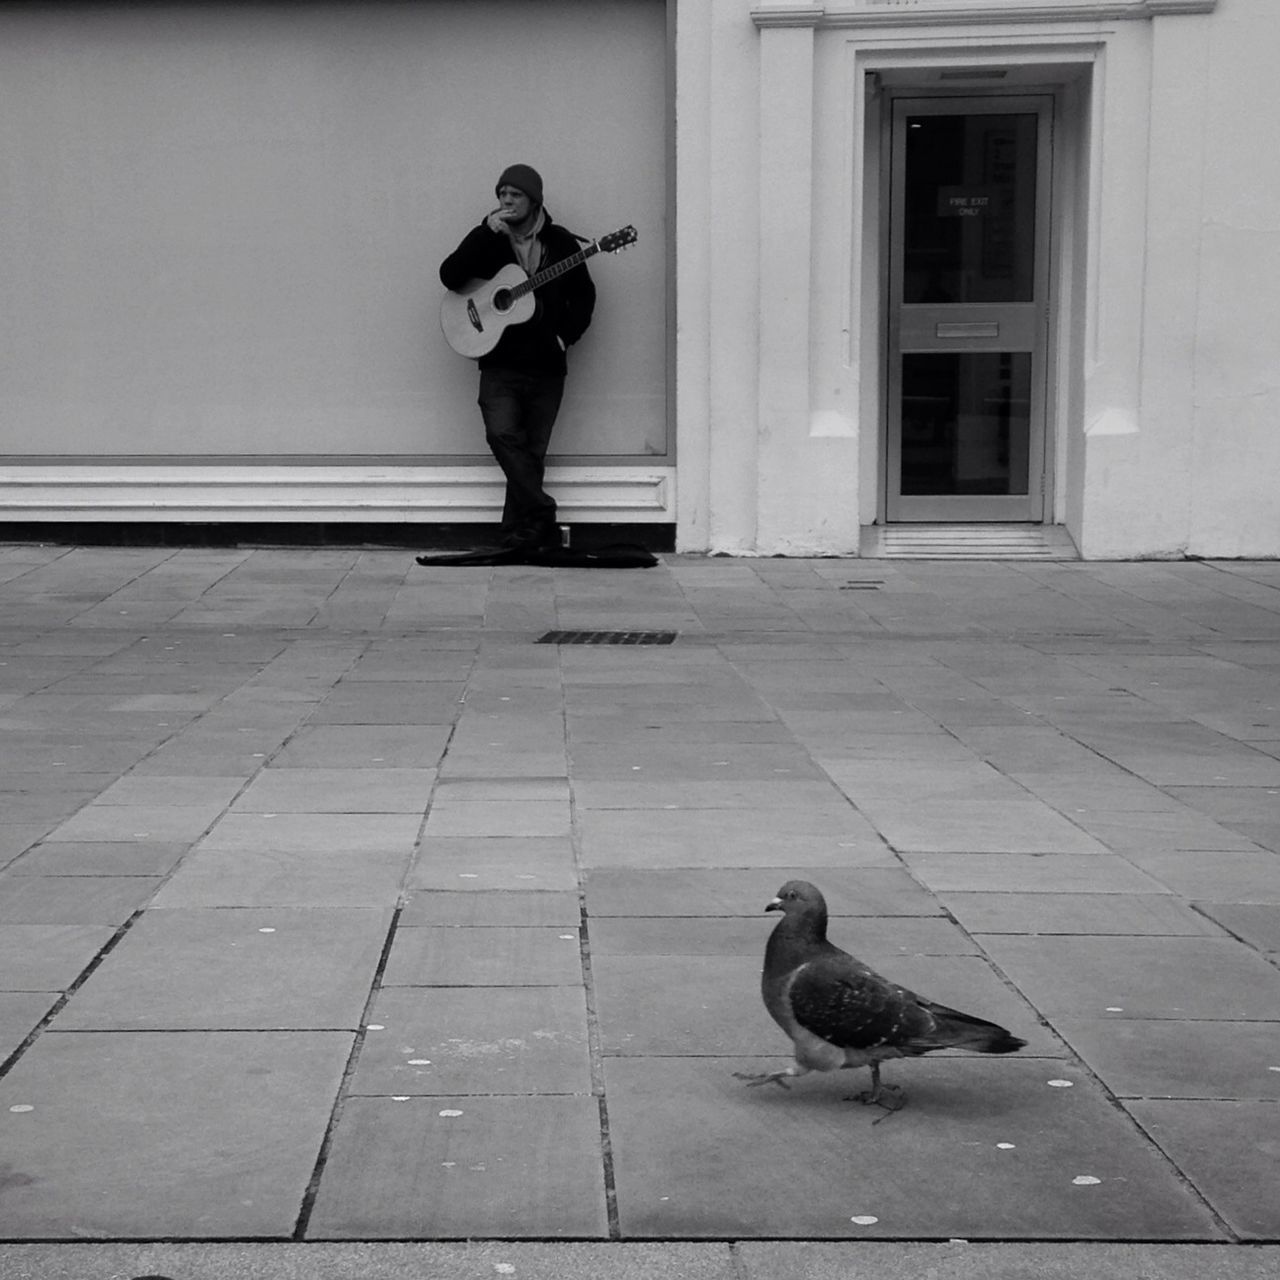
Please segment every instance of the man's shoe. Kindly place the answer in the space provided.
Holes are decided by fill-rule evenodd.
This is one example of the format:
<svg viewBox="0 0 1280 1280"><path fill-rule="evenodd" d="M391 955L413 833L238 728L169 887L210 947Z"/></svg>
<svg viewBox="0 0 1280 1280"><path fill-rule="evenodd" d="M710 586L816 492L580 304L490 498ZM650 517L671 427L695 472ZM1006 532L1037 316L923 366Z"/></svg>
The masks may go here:
<svg viewBox="0 0 1280 1280"><path fill-rule="evenodd" d="M553 522L549 524L540 526L531 534L528 546L530 550L542 551L559 550L563 544L559 525Z"/></svg>
<svg viewBox="0 0 1280 1280"><path fill-rule="evenodd" d="M532 533L528 528L514 528L503 531L498 543L498 549L505 551L519 550L527 548L530 544Z"/></svg>

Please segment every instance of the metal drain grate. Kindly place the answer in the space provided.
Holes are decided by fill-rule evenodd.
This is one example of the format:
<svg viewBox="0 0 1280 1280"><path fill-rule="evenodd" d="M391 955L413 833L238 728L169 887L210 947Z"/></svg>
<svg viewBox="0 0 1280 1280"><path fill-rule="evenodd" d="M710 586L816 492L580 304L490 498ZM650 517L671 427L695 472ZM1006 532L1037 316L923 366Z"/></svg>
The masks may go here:
<svg viewBox="0 0 1280 1280"><path fill-rule="evenodd" d="M671 645L679 633L672 631L551 631L540 637L535 643L542 644L573 645Z"/></svg>

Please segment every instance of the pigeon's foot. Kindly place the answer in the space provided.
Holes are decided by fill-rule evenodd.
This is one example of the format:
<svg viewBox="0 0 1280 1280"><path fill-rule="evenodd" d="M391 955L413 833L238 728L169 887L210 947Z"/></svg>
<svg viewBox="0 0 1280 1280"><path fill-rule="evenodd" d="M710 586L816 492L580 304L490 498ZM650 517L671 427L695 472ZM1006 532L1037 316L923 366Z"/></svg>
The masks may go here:
<svg viewBox="0 0 1280 1280"><path fill-rule="evenodd" d="M855 1101L868 1106L878 1106L891 1114L901 1109L906 1105L906 1095L901 1086L888 1085L877 1082L873 1088L849 1097L845 1100Z"/></svg>
<svg viewBox="0 0 1280 1280"><path fill-rule="evenodd" d="M872 1062L871 1067L871 1089L847 1099L866 1105L880 1106L888 1115L902 1109L906 1102L906 1093L900 1086L886 1085L881 1082L878 1062ZM875 1123L888 1117L887 1115L879 1118Z"/></svg>
<svg viewBox="0 0 1280 1280"><path fill-rule="evenodd" d="M785 1089L790 1089L787 1081L799 1074L793 1066L776 1072L755 1074L740 1072L733 1072L734 1078L747 1082L748 1087L755 1087L773 1082Z"/></svg>

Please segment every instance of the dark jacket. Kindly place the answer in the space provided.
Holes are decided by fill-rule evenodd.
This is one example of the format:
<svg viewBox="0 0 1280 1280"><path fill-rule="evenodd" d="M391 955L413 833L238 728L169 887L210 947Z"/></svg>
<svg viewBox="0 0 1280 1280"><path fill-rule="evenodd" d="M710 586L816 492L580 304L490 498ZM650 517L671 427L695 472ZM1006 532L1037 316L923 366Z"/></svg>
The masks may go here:
<svg viewBox="0 0 1280 1280"><path fill-rule="evenodd" d="M530 320L507 328L494 349L478 360L480 369L509 369L524 372L564 376L568 365L559 338L566 348L580 339L590 324L596 296L595 287L585 265L580 265L535 290L536 311ZM491 279L503 266L518 262L508 235L494 232L482 221L440 265L440 280L447 289L459 291L472 281ZM576 236L553 222L547 213L539 238L543 246L541 270L576 253L581 246Z"/></svg>

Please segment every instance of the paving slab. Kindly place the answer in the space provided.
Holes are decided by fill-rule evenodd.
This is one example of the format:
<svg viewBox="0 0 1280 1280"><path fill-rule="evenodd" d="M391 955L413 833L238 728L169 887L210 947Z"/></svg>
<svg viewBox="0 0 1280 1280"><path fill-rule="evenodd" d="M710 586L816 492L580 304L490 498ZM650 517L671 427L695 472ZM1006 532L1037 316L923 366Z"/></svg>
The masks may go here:
<svg viewBox="0 0 1280 1280"><path fill-rule="evenodd" d="M131 841L104 842L82 841L42 841L13 863L14 875L65 876L129 876L160 877L168 874L191 847L187 842Z"/></svg>
<svg viewBox="0 0 1280 1280"><path fill-rule="evenodd" d="M421 823L421 809L414 813L330 813L300 812L228 813L217 822L199 844L197 852L217 851L340 852L352 856L414 849Z"/></svg>
<svg viewBox="0 0 1280 1280"><path fill-rule="evenodd" d="M434 768L443 756L451 731L448 725L307 725L301 727L270 760L273 768L339 768L343 769L390 768Z"/></svg>
<svg viewBox="0 0 1280 1280"><path fill-rule="evenodd" d="M942 904L970 933L1148 935L1217 936L1221 931L1202 914L1170 894L1094 893L953 892L938 895Z"/></svg>
<svg viewBox="0 0 1280 1280"><path fill-rule="evenodd" d="M574 985L583 981L577 925L572 928L500 927L400 927L396 932L381 980L384 986L440 986L461 987Z"/></svg>
<svg viewBox="0 0 1280 1280"><path fill-rule="evenodd" d="M167 1033L45 1033L0 1082L0 1118L7 1169L3 1234L9 1239L94 1235L118 1238L193 1237L215 1238L288 1237L293 1232L353 1038L349 1032Z"/></svg>
<svg viewBox="0 0 1280 1280"><path fill-rule="evenodd" d="M410 861L411 853L370 849L274 849L248 850L232 847L201 847L186 857L180 867L155 895L150 905L159 908L291 907L304 908L342 907L363 908L394 907Z"/></svg>
<svg viewBox="0 0 1280 1280"><path fill-rule="evenodd" d="M236 800L235 811L258 813L331 813L340 814L409 813L421 815L428 807L436 774L435 769L409 769L392 767L373 769L299 767L285 769L267 768L260 772Z"/></svg>
<svg viewBox="0 0 1280 1280"><path fill-rule="evenodd" d="M507 778L530 778L565 777L569 774L564 746L544 749L532 749L525 747L455 747L451 745L447 755L440 762L440 775L442 779Z"/></svg>
<svg viewBox="0 0 1280 1280"><path fill-rule="evenodd" d="M936 898L900 867L857 868L778 864L770 867L675 868L658 870L642 868L587 868L584 879L587 911L592 916L761 916L779 887L791 878L804 879L819 885L827 897L830 915L903 916L936 916L943 912Z"/></svg>
<svg viewBox="0 0 1280 1280"><path fill-rule="evenodd" d="M625 917L596 916L589 925L591 955L664 955L687 956L710 955L762 955L765 942L777 917L761 915L755 918ZM977 955L979 945L952 921L939 917L894 916L881 918L862 917L846 931L865 955L896 957L902 955Z"/></svg>
<svg viewBox="0 0 1280 1280"><path fill-rule="evenodd" d="M311 718L311 724L412 725L445 725L454 723L462 710L460 699L465 685L459 681L432 681L410 682L396 680L383 682L363 681L344 681L318 706Z"/></svg>
<svg viewBox="0 0 1280 1280"><path fill-rule="evenodd" d="M0 791L0 809L6 822L18 826L35 825L46 829L67 820L79 810L94 800L100 790L114 780L115 774L85 774L60 771L58 775L48 776L20 774L6 780L9 784ZM32 782L36 785L25 786L23 782Z"/></svg>
<svg viewBox="0 0 1280 1280"><path fill-rule="evenodd" d="M958 1280L1090 1280L1103 1276L1135 1280L1158 1277L1162 1280L1264 1280L1280 1262L1280 1250L1218 1245L1115 1244L1105 1243L988 1243L960 1241L943 1243L742 1242L735 1251L735 1259L743 1269L743 1280L935 1280L942 1276Z"/></svg>
<svg viewBox="0 0 1280 1280"><path fill-rule="evenodd" d="M96 803L102 805L117 805L134 807L213 806L221 808L229 805L244 786L244 778L237 774L227 777L212 775L137 775L129 774L115 781L98 795Z"/></svg>
<svg viewBox="0 0 1280 1280"><path fill-rule="evenodd" d="M621 1228L624 1238L976 1238L1221 1240L1228 1237L1198 1196L1188 1190L1158 1150L1081 1071L1059 1062L957 1057L911 1062L907 1106L891 1115L844 1100L866 1073L805 1079L789 1090L747 1088L730 1074L742 1064L734 1059L609 1058L605 1072Z"/></svg>
<svg viewBox="0 0 1280 1280"><path fill-rule="evenodd" d="M956 743L1017 780L1027 774L1051 774L1062 780L1116 781L1123 780L1131 784L1136 780L1133 774L1052 725L1030 724L1023 726L967 726L956 731ZM1139 782L1150 785L1149 780L1138 778Z"/></svg>
<svg viewBox="0 0 1280 1280"><path fill-rule="evenodd" d="M701 809L766 808L772 811L801 809L821 813L835 821L851 810L843 796L828 783L817 780L780 779L774 780L747 780L731 781L670 779L661 781L599 780L575 781L573 788L574 802L580 810L599 809L639 810L646 809ZM781 768L778 775L788 772Z"/></svg>
<svg viewBox="0 0 1280 1280"><path fill-rule="evenodd" d="M986 799L959 799L953 796L935 798L927 794L908 800L887 801L873 798L861 800L859 806L891 846L900 851L944 853L948 852L1108 854L1107 847L1047 805L1035 800L1001 800L998 804Z"/></svg>
<svg viewBox="0 0 1280 1280"><path fill-rule="evenodd" d="M157 747L162 732L133 732L121 724L112 737L90 732L85 728L57 729L33 720L14 722L0 718L5 738L20 745L4 752L4 765L7 773L13 774L48 770L109 773L119 776L134 767L139 760Z"/></svg>
<svg viewBox="0 0 1280 1280"><path fill-rule="evenodd" d="M260 769L288 735L289 730L252 733L248 729L242 734L232 729L229 733L189 731L189 735L180 735L144 758L129 762L134 775L208 774L212 776L238 775L246 780Z"/></svg>
<svg viewBox="0 0 1280 1280"><path fill-rule="evenodd" d="M577 815L584 864L589 867L683 868L725 866L750 867L776 866L784 859L817 866L894 866L898 860L868 822L852 808L828 811L782 810L757 807L728 809L584 810Z"/></svg>
<svg viewBox="0 0 1280 1280"><path fill-rule="evenodd" d="M568 799L546 800L495 799L467 800L452 799L447 793L432 804L425 828L426 838L543 837L568 839L571 831L571 817Z"/></svg>
<svg viewBox="0 0 1280 1280"><path fill-rule="evenodd" d="M0 1272L9 1280L119 1280L123 1277L167 1276L182 1280L385 1280L493 1280L494 1276L514 1274L527 1280L632 1280L741 1280L729 1243L552 1242L475 1240L455 1243L353 1242L261 1243L197 1243L0 1245ZM1254 1280L1255 1274L1241 1271L1230 1280Z"/></svg>
<svg viewBox="0 0 1280 1280"><path fill-rule="evenodd" d="M1280 904L1232 903L1196 903L1197 911L1214 921L1252 947L1268 953L1280 952Z"/></svg>
<svg viewBox="0 0 1280 1280"><path fill-rule="evenodd" d="M527 750L563 750L565 734L563 715L561 711L502 715L473 711L468 707L464 711L450 740L450 751L473 752Z"/></svg>
<svg viewBox="0 0 1280 1280"><path fill-rule="evenodd" d="M1185 898L1211 903L1227 903L1280 905L1280 857L1268 852L1239 852L1235 851L1185 852L1136 852L1128 855L1128 860L1173 892Z"/></svg>
<svg viewBox="0 0 1280 1280"><path fill-rule="evenodd" d="M958 762L863 759L827 761L825 769L837 786L857 803L873 799L881 801L915 801L926 795L936 800L946 796L995 802L1027 800L1026 790L989 764L976 758Z"/></svg>
<svg viewBox="0 0 1280 1280"><path fill-rule="evenodd" d="M1146 1100L1125 1103L1130 1112L1178 1166L1197 1189L1237 1234L1244 1240L1275 1240L1280 1233L1280 1198L1275 1195L1276 1154L1280 1149L1280 1107L1269 1101Z"/></svg>
<svg viewBox="0 0 1280 1280"><path fill-rule="evenodd" d="M1224 825L1275 851L1280 847L1280 788L1272 787L1229 788L1218 785L1181 788L1170 788L1171 794L1183 803L1208 815Z"/></svg>
<svg viewBox="0 0 1280 1280"><path fill-rule="evenodd" d="M425 1096L560 1094L590 1095L592 1086L585 993L581 987L488 987L479 1001L474 991L458 988L384 988L376 994L350 1089L354 1095Z"/></svg>
<svg viewBox="0 0 1280 1280"><path fill-rule="evenodd" d="M1062 853L907 853L902 854L913 875L934 893L998 891L1045 893L1086 893L1157 894L1168 889L1165 884L1118 856Z"/></svg>
<svg viewBox="0 0 1280 1280"><path fill-rule="evenodd" d="M443 1097L350 1098L341 1113L307 1232L308 1239L519 1238L602 1238L608 1234L598 1102L590 1096Z"/></svg>
<svg viewBox="0 0 1280 1280"><path fill-rule="evenodd" d="M36 843L48 830L50 824L0 824L0 870L12 863Z"/></svg>
<svg viewBox="0 0 1280 1280"><path fill-rule="evenodd" d="M115 934L114 928L95 925L73 924L2 924L0 928L0 989L16 992L60 992L69 987Z"/></svg>
<svg viewBox="0 0 1280 1280"><path fill-rule="evenodd" d="M759 994L760 958L746 954L735 956L595 956L592 969L602 1048L606 1054L746 1055L769 1050L771 1024L764 1013Z"/></svg>
<svg viewBox="0 0 1280 1280"><path fill-rule="evenodd" d="M780 720L768 718L749 720L709 720L668 719L638 710L623 710L610 715L574 716L569 721L569 738L575 746L612 744L685 745L696 743L723 744L793 744L793 734Z"/></svg>
<svg viewBox="0 0 1280 1280"><path fill-rule="evenodd" d="M408 892L404 897L399 923L404 927L423 925L471 927L527 927L560 926L561 930L578 929L581 923L581 909L577 891L543 891L526 889L513 891L458 890L454 891L419 889Z"/></svg>
<svg viewBox="0 0 1280 1280"><path fill-rule="evenodd" d="M440 781L436 792L434 803L492 801L549 801L568 802L570 798L570 786L567 776L542 778L534 777L508 778L450 778Z"/></svg>
<svg viewBox="0 0 1280 1280"><path fill-rule="evenodd" d="M1151 851L1156 852L1187 850L1256 850L1257 846L1246 836L1222 825L1203 814L1183 806L1178 809L1155 812L1119 812L1090 808L1076 809L1068 816L1108 848L1122 854Z"/></svg>
<svg viewBox="0 0 1280 1280"><path fill-rule="evenodd" d="M193 842L201 837L219 817L225 806L216 800L185 806L149 806L91 803L53 829L49 838L59 842L80 841L109 842L135 839L162 842Z"/></svg>
<svg viewBox="0 0 1280 1280"><path fill-rule="evenodd" d="M0 924L74 924L119 926L154 895L163 882L159 878L131 876L104 877L90 876L21 876L10 869L0 873Z"/></svg>
<svg viewBox="0 0 1280 1280"><path fill-rule="evenodd" d="M533 837L464 837L460 838L425 838L406 883L406 888L414 892L425 890L456 891L534 890L576 892L578 883L572 844L567 838Z"/></svg>
<svg viewBox="0 0 1280 1280"><path fill-rule="evenodd" d="M1142 778L1159 786L1192 786L1206 779L1229 786L1280 787L1280 762L1253 748L1202 726L1170 721L1152 734L1149 726L1131 726L1107 730L1091 729L1085 739L1090 747Z"/></svg>
<svg viewBox="0 0 1280 1280"><path fill-rule="evenodd" d="M1055 770L1045 771L1028 769L1011 771L1011 779L1024 789L1071 818L1078 814L1096 810L1111 814L1168 812L1185 808L1163 790L1117 770L1116 776L1062 775Z"/></svg>
<svg viewBox="0 0 1280 1280"><path fill-rule="evenodd" d="M772 1054L789 1061L792 1055L790 1043L767 1015L760 997L759 980L765 940L762 936L753 954L730 956L596 955L592 967L603 1050L606 1054L715 1056ZM971 956L881 956L863 953L861 957L892 979L938 1001L999 1022L1030 1042L1030 1053L1062 1054L1061 1042L1037 1022L1035 1012L995 975L983 959Z"/></svg>
<svg viewBox="0 0 1280 1280"><path fill-rule="evenodd" d="M996 964L1046 1018L1096 1016L1117 1008L1132 1018L1146 1018L1280 1021L1280 970L1231 938L1161 937L1021 937L1010 935L986 935L982 943Z"/></svg>
<svg viewBox="0 0 1280 1280"><path fill-rule="evenodd" d="M139 917L54 1022L55 1030L261 1030L358 1028L391 922L390 910L274 909L189 909L148 911Z"/></svg>
<svg viewBox="0 0 1280 1280"><path fill-rule="evenodd" d="M792 780L825 780L824 774L805 749L795 743L749 743L718 741L688 743L669 741L627 741L603 751L599 742L578 740L574 732L575 720L570 720L570 761L574 778L586 781L729 781L776 780L780 775Z"/></svg>
<svg viewBox="0 0 1280 1280"><path fill-rule="evenodd" d="M56 1002L57 994L50 992L7 992L0 992L0 1064L16 1051L46 1016Z"/></svg>
<svg viewBox="0 0 1280 1280"><path fill-rule="evenodd" d="M1265 1100L1280 1102L1280 1047L1274 1022L1246 1021L1139 1020L1120 1012L1093 1018L1054 1018L1054 1028L1115 1095L1127 1098L1167 1098Z"/></svg>
<svg viewBox="0 0 1280 1280"><path fill-rule="evenodd" d="M390 641L375 641L343 676L343 683L408 681L416 683L429 682L445 682L454 683L466 680L474 668L476 646L454 650L425 648L419 639L407 644Z"/></svg>

